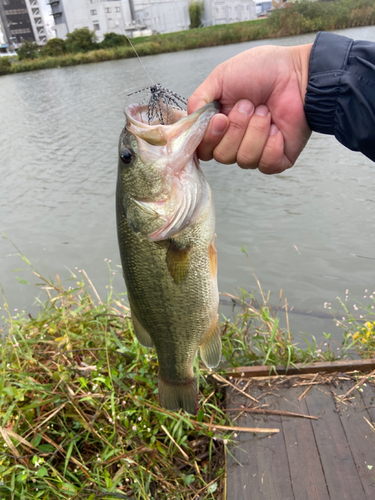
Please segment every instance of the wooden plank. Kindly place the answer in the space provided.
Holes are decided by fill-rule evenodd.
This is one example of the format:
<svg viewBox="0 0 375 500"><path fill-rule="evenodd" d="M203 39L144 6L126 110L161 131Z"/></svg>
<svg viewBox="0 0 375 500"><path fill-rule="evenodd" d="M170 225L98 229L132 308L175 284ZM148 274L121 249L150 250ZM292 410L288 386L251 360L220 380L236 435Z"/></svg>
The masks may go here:
<svg viewBox="0 0 375 500"><path fill-rule="evenodd" d="M281 432L274 435L265 437L260 435L239 434L236 439L237 445L232 445L227 456L227 490L228 500L294 500L283 433ZM281 428L281 417L274 415L243 414L238 425L242 426L261 427L267 426ZM237 408L244 404L248 404L248 400L244 397L235 393L234 389L228 389L228 398L229 402L228 408L233 407ZM278 408L278 398L273 395L262 396L262 402L267 404L274 409ZM255 397L263 395L260 391L252 392Z"/></svg>
<svg viewBox="0 0 375 500"><path fill-rule="evenodd" d="M371 422L371 418L366 408L360 392L356 390L351 395L350 403L346 404L342 404L338 405L340 418L348 441L358 474L360 478L366 495L368 499L375 499L375 434L365 419ZM338 394L345 394L352 385L347 383L339 386ZM368 386L361 388L364 394Z"/></svg>
<svg viewBox="0 0 375 500"><path fill-rule="evenodd" d="M300 363L298 363L294 366L290 366L287 370L285 366L275 366L278 375L284 375L303 374L324 372L328 373L335 372L347 372L357 370L363 372L370 371L375 369L375 359L369 359L365 360L346 360L331 362L324 362L312 363L308 365ZM228 369L227 373L227 377L232 376L233 378L248 377L255 377L266 376L275 374L271 366L251 366L247 367L237 367Z"/></svg>
<svg viewBox="0 0 375 500"><path fill-rule="evenodd" d="M332 396L326 389L320 390L315 385L306 396L307 406L310 414L320 417L318 421L311 421L318 450L325 475L326 482L331 500L368 500L362 485L340 418L338 411L336 409Z"/></svg>
<svg viewBox="0 0 375 500"><path fill-rule="evenodd" d="M293 491L296 499L311 500L330 500L327 488L324 474L312 427L310 420L298 418L282 417L282 425L286 447ZM280 390L279 396L280 410L299 413L308 414L308 411L305 399L298 401L298 397L304 392L305 387L290 387L292 388Z"/></svg>
<svg viewBox="0 0 375 500"><path fill-rule="evenodd" d="M361 395L364 405L368 412L370 417L370 421L375 425L375 387L374 385L370 383L366 383L366 386L362 386L363 391L362 389Z"/></svg>
<svg viewBox="0 0 375 500"><path fill-rule="evenodd" d="M298 378L276 377L271 379L246 381L247 388L240 382L240 386L259 400L259 406L269 410L282 411L319 417L318 421L289 416L263 415L245 412L235 425L258 427L276 427L282 430L277 436L245 435L237 437L238 445L229 449L228 457L227 482L228 500L336 500L373 500L375 496L375 432L370 424L375 422L375 385L367 381L359 390L349 391L355 384L355 380L347 380L343 377L334 377L332 385L314 385L299 403L298 398L305 390L305 386L291 385L297 383ZM242 405L249 406L249 400L232 389L228 392L228 408L238 408ZM348 398L338 404L338 397L347 394ZM238 465L237 460L243 465Z"/></svg>

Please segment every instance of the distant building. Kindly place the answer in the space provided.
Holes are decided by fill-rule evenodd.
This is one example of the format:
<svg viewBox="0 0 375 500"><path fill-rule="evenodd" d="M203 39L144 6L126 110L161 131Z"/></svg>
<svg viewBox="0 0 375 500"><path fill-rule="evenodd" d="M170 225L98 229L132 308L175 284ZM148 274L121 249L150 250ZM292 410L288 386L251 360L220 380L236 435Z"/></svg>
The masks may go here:
<svg viewBox="0 0 375 500"><path fill-rule="evenodd" d="M268 11L272 10L272 0L268 0L268 1L257 2L256 7L256 13L257 17L264 16L265 16Z"/></svg>
<svg viewBox="0 0 375 500"><path fill-rule="evenodd" d="M189 0L130 0L135 22L144 25L155 33L167 33L189 29L190 24L189 7Z"/></svg>
<svg viewBox="0 0 375 500"><path fill-rule="evenodd" d="M44 20L40 6L40 0L0 0L0 18L1 30L5 39L5 43L12 50L19 47L26 40L35 42L39 45L43 45L47 42L48 36Z"/></svg>
<svg viewBox="0 0 375 500"><path fill-rule="evenodd" d="M126 0L48 0L56 24L51 28L55 30L57 37L65 39L67 33L73 32L76 29L87 27L90 31L95 31L99 41L103 40L105 32L114 32L120 34L126 34L131 37L133 32L147 28L143 25L138 25L132 17L130 1Z"/></svg>
<svg viewBox="0 0 375 500"><path fill-rule="evenodd" d="M2 54L6 54L8 51L9 46L5 37L2 30L4 29L1 22L1 17L0 20L0 55Z"/></svg>
<svg viewBox="0 0 375 500"><path fill-rule="evenodd" d="M106 32L114 32L120 34L125 33L128 37L188 30L190 25L189 6L191 0L47 0L56 24L52 28L56 32L56 36L64 39L67 33L71 32L78 28L86 27L96 32L99 42L103 39ZM204 12L202 16L202 24L205 26L243 21L256 19L255 4L254 0L204 0Z"/></svg>
<svg viewBox="0 0 375 500"><path fill-rule="evenodd" d="M208 25L228 24L256 19L256 6L254 0L205 0L204 25L210 26Z"/></svg>
<svg viewBox="0 0 375 500"><path fill-rule="evenodd" d="M189 29L190 23L189 8L190 0L129 0L133 7L134 17L137 22L145 25L154 32L159 33L165 33ZM202 25L207 26L221 24L226 24L256 19L256 12L254 0L204 0L204 11L202 17Z"/></svg>

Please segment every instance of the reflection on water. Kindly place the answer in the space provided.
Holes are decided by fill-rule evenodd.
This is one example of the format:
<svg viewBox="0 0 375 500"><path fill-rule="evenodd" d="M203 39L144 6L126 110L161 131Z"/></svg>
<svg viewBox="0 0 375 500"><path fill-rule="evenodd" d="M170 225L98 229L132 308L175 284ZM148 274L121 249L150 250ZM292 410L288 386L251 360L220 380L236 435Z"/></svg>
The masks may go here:
<svg viewBox="0 0 375 500"><path fill-rule="evenodd" d="M127 94L150 84L138 61L133 59L0 77L0 170L1 176L0 227L42 273L52 276L57 272L62 278L70 276L69 269L84 268L103 295L108 281L108 273L103 259L110 258L115 271L120 263L115 232L114 196L117 162L117 139L124 123L123 106ZM278 303L280 288L289 305L301 310L323 312L324 301L335 303L337 294L344 298L346 288L358 299L364 295L364 289L374 287L373 262L375 258L374 240L375 166L364 157L346 150L334 138L315 134L294 168L279 176L268 177L256 172L209 162L203 166L214 192L217 220L219 263L219 286L221 291L235 293L238 286L254 291L256 284L250 265L266 291L271 290L271 303ZM313 41L314 35L246 43L142 58L154 80L187 97L213 68L222 61L250 47L267 43L290 45ZM31 310L35 289L17 284L15 276L29 277L20 271L12 272L23 264L9 240L0 238L0 280L12 308ZM336 329L331 320L292 315L292 328L296 331L322 332ZM367 27L342 31L353 38L375 40L375 27ZM123 290L122 277L116 276L114 285L117 290ZM246 245L250 263L241 250Z"/></svg>

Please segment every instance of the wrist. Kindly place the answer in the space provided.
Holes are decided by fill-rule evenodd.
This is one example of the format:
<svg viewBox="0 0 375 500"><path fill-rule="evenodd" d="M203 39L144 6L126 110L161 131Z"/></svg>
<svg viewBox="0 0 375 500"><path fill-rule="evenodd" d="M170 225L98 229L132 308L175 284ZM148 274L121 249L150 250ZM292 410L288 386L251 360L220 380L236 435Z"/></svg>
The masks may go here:
<svg viewBox="0 0 375 500"><path fill-rule="evenodd" d="M313 44L312 43L293 47L294 56L296 69L298 76L299 83L301 96L303 104L305 101L305 96L308 82L309 72L309 65L311 52Z"/></svg>

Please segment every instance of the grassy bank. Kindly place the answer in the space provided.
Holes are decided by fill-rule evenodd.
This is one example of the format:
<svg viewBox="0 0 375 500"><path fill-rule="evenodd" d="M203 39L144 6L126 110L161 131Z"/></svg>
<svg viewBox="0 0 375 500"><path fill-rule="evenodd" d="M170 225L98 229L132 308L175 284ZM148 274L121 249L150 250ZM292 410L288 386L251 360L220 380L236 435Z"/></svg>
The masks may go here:
<svg viewBox="0 0 375 500"><path fill-rule="evenodd" d="M304 0L284 6L285 8L273 11L266 19L194 29L180 32L132 39L132 42L141 56L213 46L270 38L295 35L322 30L330 30L369 25L375 24L375 3L371 0L335 0L331 2L312 2L308 0ZM68 54L56 57L42 57L12 63L5 58L0 58L0 74L9 74L40 69L44 69L135 57L133 49L129 45L105 49L95 50L86 53Z"/></svg>
<svg viewBox="0 0 375 500"><path fill-rule="evenodd" d="M369 305L355 304L352 315L346 300L342 304L347 313L337 323L344 328L343 346L329 346L328 334L323 345L318 347L313 337L307 338L305 346L295 346L290 331L279 328L279 322L259 286L260 302L245 293L237 300L243 305L234 319L222 321L223 362L215 372L210 372L197 362L195 368L199 381L199 412L195 417L182 412L170 412L160 406L157 397L157 362L154 350L144 349L135 339L125 297L113 295L110 282L108 297L101 299L84 271L78 271L66 288L57 277L55 283L41 276L23 256L47 297L37 317L32 317L26 312L11 313L6 304L3 309L5 325L4 339L0 345L0 495L2 499L47 500L66 499L172 499L224 499L225 451L227 444L236 439L239 429L230 422L225 412L225 392L222 383L227 367L259 364L280 365L342 358L355 350L365 357L372 356L375 350L373 296ZM109 277L113 279L113 270L108 266ZM364 318L356 320L361 311Z"/></svg>

